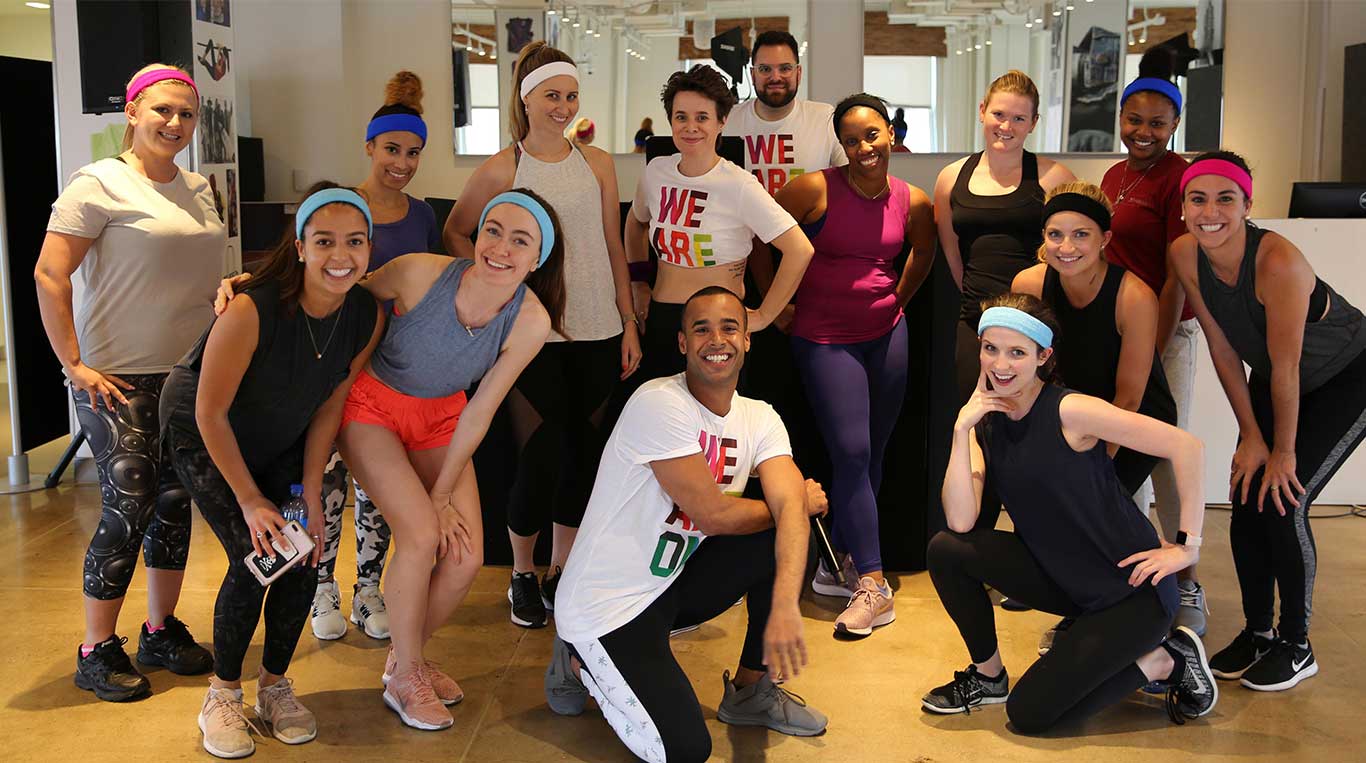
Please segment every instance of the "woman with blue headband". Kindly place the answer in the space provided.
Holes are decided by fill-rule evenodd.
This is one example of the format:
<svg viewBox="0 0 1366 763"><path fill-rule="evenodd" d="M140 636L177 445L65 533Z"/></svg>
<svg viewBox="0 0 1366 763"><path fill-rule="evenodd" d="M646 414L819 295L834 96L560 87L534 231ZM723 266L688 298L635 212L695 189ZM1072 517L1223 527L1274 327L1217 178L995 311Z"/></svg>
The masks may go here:
<svg viewBox="0 0 1366 763"><path fill-rule="evenodd" d="M948 528L930 541L926 560L936 591L967 645L971 664L922 698L923 708L936 713L964 713L984 704L1003 704L1016 731L1033 735L1090 716L1154 680L1167 686L1167 713L1178 724L1210 712L1218 694L1199 636L1184 626L1169 633L1178 602L1174 573L1198 560L1203 514L1203 446L1196 438L1168 424L1051 383L1058 364L1053 344L1059 328L1050 308L1028 295L1007 293L987 302L978 322L980 373L973 393L958 415L942 497ZM1019 679L1012 693L998 646L988 586L1047 612L1075 618L1075 624ZM1164 545L1119 479L1106 449L1108 442L1173 461L1182 503L1182 529L1177 544ZM984 489L991 486L1010 509L1015 532L977 526Z"/></svg>
<svg viewBox="0 0 1366 763"><path fill-rule="evenodd" d="M382 336L383 319L375 299L358 284L369 260L372 223L367 203L355 191L321 183L299 207L294 229L170 373L161 396L162 446L205 520L224 547L229 564L214 607L214 674L198 719L206 751L223 758L244 757L255 749L243 709L242 665L264 605L266 629L255 712L279 740L292 745L310 741L318 733L315 718L298 700L286 674L315 592L323 526L322 482L349 390ZM246 560L250 553L272 559L286 521L279 508L300 487L308 509L305 527L314 545L310 558L282 574L266 587L253 575Z"/></svg>
<svg viewBox="0 0 1366 763"><path fill-rule="evenodd" d="M564 246L556 212L533 191L516 189L493 196L481 213L471 259L419 253L400 256L367 278L365 285L377 299L394 302L387 333L349 394L338 444L344 458L392 528L395 551L385 579L392 647L385 664L383 701L409 726L429 730L447 728L454 722L446 706L464 698L458 683L423 659L423 645L458 607L483 563L483 532L478 489L471 457L511 387L544 344L551 330L564 331ZM477 381L480 388L467 403L466 392Z"/></svg>
<svg viewBox="0 0 1366 763"><path fill-rule="evenodd" d="M1121 98L1120 138L1129 155L1106 172L1100 186L1113 205L1112 234L1105 257L1143 280L1159 297L1157 341L1162 367L1177 408L1176 426L1189 427L1200 330L1193 311L1175 291L1163 288L1169 277L1166 258L1168 246L1186 231L1181 215L1180 179L1189 163L1174 150L1173 139L1181 120L1182 92L1172 80L1173 61L1170 50L1161 46L1149 49L1139 62L1139 77L1126 87ZM1172 469L1166 462L1159 462L1152 472L1153 498L1164 539L1172 543L1179 526L1179 506ZM1177 574L1182 603L1175 620L1203 635L1206 627L1205 594L1193 565Z"/></svg>

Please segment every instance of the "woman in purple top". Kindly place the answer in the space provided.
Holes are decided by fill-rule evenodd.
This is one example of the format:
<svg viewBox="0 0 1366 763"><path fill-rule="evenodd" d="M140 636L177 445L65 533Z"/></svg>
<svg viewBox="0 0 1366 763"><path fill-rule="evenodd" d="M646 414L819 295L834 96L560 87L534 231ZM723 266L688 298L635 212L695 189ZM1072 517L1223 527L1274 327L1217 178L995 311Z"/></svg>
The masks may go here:
<svg viewBox="0 0 1366 763"><path fill-rule="evenodd" d="M845 611L836 621L836 634L865 636L895 619L891 591L883 576L878 533L877 496L885 447L900 412L907 377L908 341L901 310L928 276L934 255L935 231L931 201L922 190L888 175L894 130L883 100L862 93L845 98L833 111L833 127L849 160L848 165L799 176L777 194L776 199L801 224L816 251L796 294L796 307L791 328L793 354L831 458L833 474L834 545L850 553L844 566L858 583L847 590L835 584L829 571L819 568L812 586L817 592L851 597ZM908 247L912 251L898 277L894 262Z"/></svg>

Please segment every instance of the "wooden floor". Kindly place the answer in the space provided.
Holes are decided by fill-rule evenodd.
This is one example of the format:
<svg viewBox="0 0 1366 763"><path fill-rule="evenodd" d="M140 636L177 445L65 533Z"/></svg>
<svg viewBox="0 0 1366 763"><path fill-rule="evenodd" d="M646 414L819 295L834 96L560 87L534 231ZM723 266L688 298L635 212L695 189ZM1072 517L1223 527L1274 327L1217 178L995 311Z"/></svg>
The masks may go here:
<svg viewBox="0 0 1366 763"><path fill-rule="evenodd" d="M805 740L726 726L715 719L723 669L733 669L743 633L744 609L738 607L675 642L675 652L694 682L713 737L716 760L851 761L1085 761L1194 760L1335 761L1366 760L1366 745L1357 737L1366 714L1366 519L1348 517L1314 522L1320 558L1312 637L1321 669L1319 676L1284 694L1258 694L1226 682L1214 713L1180 728L1170 724L1159 701L1138 695L1084 724L1040 739L1013 734L999 705L967 716L940 717L921 712L918 697L967 663L965 650L923 573L896 578L898 620L863 642L839 642L831 638L831 624L842 602L808 595L803 605L813 663L790 687L832 718L826 735ZM466 604L435 638L428 653L461 682L467 694L449 731L423 732L406 729L381 703L379 678L386 647L352 628L342 640L321 644L306 630L291 672L303 701L319 716L319 737L309 744L291 748L273 739L260 740L256 757L276 760L623 761L631 758L594 708L577 718L561 718L548 711L540 688L552 631L519 629L508 621L507 568L488 567L480 576ZM14 646L0 653L0 722L8 760L207 760L194 722L208 679L151 671L154 695L136 704L103 704L71 684L74 656L82 631L80 579L82 553L98 522L98 489L90 484L0 499L0 607ZM1228 513L1213 511L1207 523L1203 576L1211 596L1210 650L1221 648L1242 624L1227 542ZM198 517L180 614L203 643L210 640L213 602L225 563L223 551ZM1052 620L1040 613L998 613L1002 648L1013 675L1029 665L1040 633ZM135 644L146 593L139 570L119 630ZM344 582L350 582L355 550L344 545L339 569ZM259 659L260 631L247 665Z"/></svg>

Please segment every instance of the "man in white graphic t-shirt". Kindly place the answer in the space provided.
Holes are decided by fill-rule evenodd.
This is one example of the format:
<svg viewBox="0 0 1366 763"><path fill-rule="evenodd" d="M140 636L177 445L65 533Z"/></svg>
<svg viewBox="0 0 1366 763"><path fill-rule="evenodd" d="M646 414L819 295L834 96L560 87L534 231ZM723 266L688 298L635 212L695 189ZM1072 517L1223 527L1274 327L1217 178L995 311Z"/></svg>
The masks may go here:
<svg viewBox="0 0 1366 763"><path fill-rule="evenodd" d="M749 342L744 305L734 293L716 285L699 291L684 304L678 349L686 356L686 372L648 381L631 396L605 448L593 492L557 591L555 651L545 679L547 701L557 714L578 715L591 694L615 732L636 756L648 761L705 761L712 745L695 692L669 647L670 631L710 620L729 609L742 596L747 600L748 624L736 673L723 675L724 695L716 716L725 723L766 727L788 734L807 736L822 733L828 721L821 713L794 700L773 678L793 678L807 661L798 601L807 551L808 517L825 512L826 500L820 485L803 479L792 460L784 425L769 404L739 396L735 391ZM740 497L751 475L756 473L764 489L765 502Z"/></svg>

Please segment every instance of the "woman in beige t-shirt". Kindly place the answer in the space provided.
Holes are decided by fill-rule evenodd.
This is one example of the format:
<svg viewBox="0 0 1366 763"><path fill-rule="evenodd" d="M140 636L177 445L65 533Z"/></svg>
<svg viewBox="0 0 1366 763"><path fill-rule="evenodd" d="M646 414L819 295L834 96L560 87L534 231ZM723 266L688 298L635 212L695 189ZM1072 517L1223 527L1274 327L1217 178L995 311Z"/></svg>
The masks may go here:
<svg viewBox="0 0 1366 763"><path fill-rule="evenodd" d="M128 84L124 153L80 168L55 203L35 272L41 315L46 333L68 379L83 432L96 458L102 497L102 517L84 560L86 629L77 660L76 685L107 701L124 701L147 694L151 685L129 660L114 629L141 546L147 570L148 616L140 631L138 661L183 674L206 673L213 660L174 615L190 542L190 499L161 452L159 402L162 385L172 366L193 344L212 319L211 302L222 268L227 236L205 177L177 167L173 159L193 140L200 107L197 89L186 72L157 63L139 71ZM79 268L85 285L79 305L73 305L72 276Z"/></svg>

